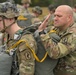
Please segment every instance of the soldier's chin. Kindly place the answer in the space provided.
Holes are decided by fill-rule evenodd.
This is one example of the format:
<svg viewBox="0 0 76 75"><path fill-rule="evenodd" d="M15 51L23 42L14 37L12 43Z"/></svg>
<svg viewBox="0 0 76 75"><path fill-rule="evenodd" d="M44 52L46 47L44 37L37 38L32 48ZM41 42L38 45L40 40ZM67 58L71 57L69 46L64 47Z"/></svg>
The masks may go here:
<svg viewBox="0 0 76 75"><path fill-rule="evenodd" d="M57 28L60 26L58 25L53 25Z"/></svg>

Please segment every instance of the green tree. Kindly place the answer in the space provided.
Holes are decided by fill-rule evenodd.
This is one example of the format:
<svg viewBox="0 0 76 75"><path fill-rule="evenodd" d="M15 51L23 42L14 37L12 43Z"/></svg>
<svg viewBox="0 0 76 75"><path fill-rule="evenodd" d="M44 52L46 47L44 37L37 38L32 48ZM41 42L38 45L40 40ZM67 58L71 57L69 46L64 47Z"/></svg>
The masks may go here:
<svg viewBox="0 0 76 75"><path fill-rule="evenodd" d="M58 6L58 5L65 4L72 6L75 4L76 4L76 0L31 0L32 2L31 6L37 6L35 5L44 6L42 7L47 6L50 4L54 4ZM15 2L20 4L21 2L21 0L14 0ZM8 0L0 0L0 2L3 2Z"/></svg>

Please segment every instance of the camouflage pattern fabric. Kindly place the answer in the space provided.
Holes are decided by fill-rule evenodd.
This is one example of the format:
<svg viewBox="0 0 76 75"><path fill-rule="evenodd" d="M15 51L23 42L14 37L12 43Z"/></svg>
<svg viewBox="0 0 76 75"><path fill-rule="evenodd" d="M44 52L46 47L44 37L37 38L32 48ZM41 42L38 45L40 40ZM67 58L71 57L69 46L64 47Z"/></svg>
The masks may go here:
<svg viewBox="0 0 76 75"><path fill-rule="evenodd" d="M48 54L51 58L56 59L60 58L59 62L57 66L57 68L58 70L63 71L64 71L65 74L63 75L69 75L68 72L71 72L71 75L76 75L76 23L72 25L64 31L62 32L60 32L57 28L53 29L57 31L56 32L61 39L58 43L54 42L49 35L53 33L49 33L45 35L42 35L41 38L45 47L47 52L48 52ZM62 75L62 73L61 72L59 73L59 71L57 71L59 74L58 75ZM58 74L56 72L56 75Z"/></svg>
<svg viewBox="0 0 76 75"><path fill-rule="evenodd" d="M0 14L1 16L5 16L7 18L11 18L20 16L19 15L19 13L17 9L16 5L9 2L3 2L5 3L1 3L0 6Z"/></svg>
<svg viewBox="0 0 76 75"><path fill-rule="evenodd" d="M54 14L51 14L51 16L48 21L48 26L53 26L53 24ZM45 16L44 18L45 20L47 16Z"/></svg>
<svg viewBox="0 0 76 75"><path fill-rule="evenodd" d="M23 16L24 18L28 18L26 20L18 19L17 20L18 25L22 28L24 28L30 26L32 23L32 19L33 17L29 11L25 8L23 6L17 5L19 12L19 16Z"/></svg>
<svg viewBox="0 0 76 75"><path fill-rule="evenodd" d="M58 60L59 59L53 59L51 58L47 55L46 59L42 62L41 63L37 61L35 61L35 74L33 75L54 75L53 70L57 64ZM37 44L37 55L39 59L42 59L46 53L46 51L39 36L36 36L37 35L37 31L34 33L36 33L35 36L35 37Z"/></svg>
<svg viewBox="0 0 76 75"><path fill-rule="evenodd" d="M29 11L25 8L22 6L18 4L17 3L18 12L19 10L19 15L24 15L25 13L25 15L29 13Z"/></svg>
<svg viewBox="0 0 76 75"><path fill-rule="evenodd" d="M54 19L54 14L51 14L51 16L48 21L48 26L47 24L46 31L48 32L53 28L54 24L53 17ZM45 20L47 16L45 16L44 18Z"/></svg>
<svg viewBox="0 0 76 75"><path fill-rule="evenodd" d="M18 25L22 28L25 28L31 25L32 25L32 16L29 14L25 15L22 16L25 18L27 19L25 20L17 20Z"/></svg>
<svg viewBox="0 0 76 75"><path fill-rule="evenodd" d="M31 3L31 0L21 0L21 3Z"/></svg>
<svg viewBox="0 0 76 75"><path fill-rule="evenodd" d="M54 14L52 14L48 21L48 27L49 25L53 26L53 22Z"/></svg>
<svg viewBox="0 0 76 75"><path fill-rule="evenodd" d="M16 51L18 59L19 71L19 75L34 75L35 59L30 49L26 46L24 42L23 42L21 43L16 47ZM25 41L26 39L32 49L35 50L36 50L36 43L33 37L30 33L28 34L22 35L22 38L21 36L20 35L22 34L20 32L23 30L20 30L16 32L16 34L15 33L13 38L15 39L10 40L8 43L8 47L10 47L18 41L18 39L21 40L22 39L23 40L24 39ZM20 36L16 36L18 35ZM21 37L20 39L19 37L20 37Z"/></svg>
<svg viewBox="0 0 76 75"><path fill-rule="evenodd" d="M40 6L36 6L32 8L32 12L38 13L40 16L42 13L42 8Z"/></svg>
<svg viewBox="0 0 76 75"><path fill-rule="evenodd" d="M3 33L0 33L0 47L3 43L2 44L3 41Z"/></svg>
<svg viewBox="0 0 76 75"><path fill-rule="evenodd" d="M37 17L33 18L32 19L32 24L38 23L41 22L41 21L42 20Z"/></svg>
<svg viewBox="0 0 76 75"><path fill-rule="evenodd" d="M74 13L74 20L76 23L76 13L74 11L73 15Z"/></svg>

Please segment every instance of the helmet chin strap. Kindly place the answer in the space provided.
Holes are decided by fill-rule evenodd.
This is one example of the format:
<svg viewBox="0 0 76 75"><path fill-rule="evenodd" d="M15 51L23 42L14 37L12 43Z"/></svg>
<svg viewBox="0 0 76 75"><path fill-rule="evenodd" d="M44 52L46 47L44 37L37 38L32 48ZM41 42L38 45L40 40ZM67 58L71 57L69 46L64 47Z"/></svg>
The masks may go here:
<svg viewBox="0 0 76 75"><path fill-rule="evenodd" d="M3 22L4 29L0 31L3 33L4 33L6 29L13 25L15 22L15 21L8 26L5 26L4 18L2 16Z"/></svg>

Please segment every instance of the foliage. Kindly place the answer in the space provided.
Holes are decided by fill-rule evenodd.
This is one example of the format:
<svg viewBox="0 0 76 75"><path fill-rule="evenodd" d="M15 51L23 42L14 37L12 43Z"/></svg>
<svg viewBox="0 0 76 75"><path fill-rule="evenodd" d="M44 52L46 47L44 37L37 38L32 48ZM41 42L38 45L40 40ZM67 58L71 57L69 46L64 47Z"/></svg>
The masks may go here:
<svg viewBox="0 0 76 75"><path fill-rule="evenodd" d="M65 4L72 6L75 4L76 4L76 0L31 0L32 2L31 6L35 6L38 5L44 7L49 5L50 4L54 4L58 6L58 5ZM20 4L21 2L21 0L14 0L15 2ZM0 0L0 2L3 2L7 0L5 0Z"/></svg>

